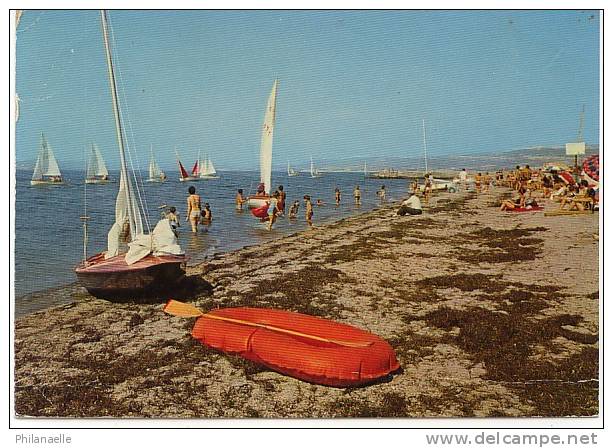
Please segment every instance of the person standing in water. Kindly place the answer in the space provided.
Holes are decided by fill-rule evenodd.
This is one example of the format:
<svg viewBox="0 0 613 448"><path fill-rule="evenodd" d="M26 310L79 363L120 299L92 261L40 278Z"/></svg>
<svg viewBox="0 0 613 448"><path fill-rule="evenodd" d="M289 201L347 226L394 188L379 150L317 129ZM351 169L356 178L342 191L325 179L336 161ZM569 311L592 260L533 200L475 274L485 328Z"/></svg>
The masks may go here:
<svg viewBox="0 0 613 448"><path fill-rule="evenodd" d="M337 206L341 205L340 204L341 198L341 193L339 188L337 186L335 189L335 201Z"/></svg>
<svg viewBox="0 0 613 448"><path fill-rule="evenodd" d="M354 197L355 205L361 205L361 193L359 185L358 184L355 188L353 193Z"/></svg>
<svg viewBox="0 0 613 448"><path fill-rule="evenodd" d="M238 189L237 192L235 200L236 208L236 210L242 211L243 207L243 203L247 201L246 200L243 194L243 189Z"/></svg>
<svg viewBox="0 0 613 448"><path fill-rule="evenodd" d="M279 211L278 207L280 194L279 195L279 191L275 191L270 199L267 211L268 215L268 231L272 230L273 225L276 220L277 214Z"/></svg>
<svg viewBox="0 0 613 448"><path fill-rule="evenodd" d="M377 193L377 194L380 198L381 202L385 202L386 196L386 194L385 185L382 185L380 190Z"/></svg>
<svg viewBox="0 0 613 448"><path fill-rule="evenodd" d="M304 197L305 203L305 216L307 224L311 227L313 226L312 220L313 214L313 206L311 202L311 199L309 195L305 195Z"/></svg>
<svg viewBox="0 0 613 448"><path fill-rule="evenodd" d="M286 194L282 185L279 185L277 190L278 194L278 200L277 207L279 214L285 214L285 208Z"/></svg>
<svg viewBox="0 0 613 448"><path fill-rule="evenodd" d="M187 201L187 213L186 220L190 222L193 233L197 233L198 227L201 211L201 200L200 196L196 194L196 190L194 186L190 186L188 190L189 194Z"/></svg>
<svg viewBox="0 0 613 448"><path fill-rule="evenodd" d="M205 203L204 208L201 213L202 217L202 223L205 224L210 224L212 220L212 211L211 211L209 203Z"/></svg>
<svg viewBox="0 0 613 448"><path fill-rule="evenodd" d="M287 216L291 219L296 218L300 203L298 200L295 200L289 210L289 215Z"/></svg>

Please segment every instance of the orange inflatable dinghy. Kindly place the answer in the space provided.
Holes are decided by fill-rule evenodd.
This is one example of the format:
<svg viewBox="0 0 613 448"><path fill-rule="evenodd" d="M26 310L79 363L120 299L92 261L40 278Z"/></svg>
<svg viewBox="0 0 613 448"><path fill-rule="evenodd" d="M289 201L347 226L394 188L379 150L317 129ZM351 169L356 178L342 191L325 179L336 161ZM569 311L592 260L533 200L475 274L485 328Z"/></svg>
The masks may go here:
<svg viewBox="0 0 613 448"><path fill-rule="evenodd" d="M192 330L192 336L205 345L225 352L239 355L254 362L262 364L278 372L312 383L338 387L359 386L373 382L399 369L400 365L391 346L385 341L372 333L341 323L303 314L274 309L250 308L232 308L218 309L206 314L190 305L170 300L163 310L174 315L186 317L199 317Z"/></svg>

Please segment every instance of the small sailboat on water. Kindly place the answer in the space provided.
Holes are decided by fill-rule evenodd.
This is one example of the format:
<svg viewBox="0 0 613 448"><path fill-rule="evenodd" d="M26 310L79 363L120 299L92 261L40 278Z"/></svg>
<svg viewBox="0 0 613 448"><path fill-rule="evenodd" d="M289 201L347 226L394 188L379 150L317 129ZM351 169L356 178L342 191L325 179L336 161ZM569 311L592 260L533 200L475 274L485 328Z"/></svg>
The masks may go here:
<svg viewBox="0 0 613 448"><path fill-rule="evenodd" d="M108 35L107 14L103 9L101 13L102 30L107 62L120 159L120 178L115 210L115 221L108 234L108 250L87 258L86 244L88 216L84 216L84 261L76 267L75 272L80 283L94 296L117 300L128 299L146 294L158 294L175 284L185 273L183 267L185 256L167 219L160 220L151 233L145 233L145 227L149 227L145 213L143 226L142 194L137 181L134 185L131 178L133 174L128 168L125 151L124 136L117 93L111 49ZM127 253L121 253L122 243L127 243Z"/></svg>
<svg viewBox="0 0 613 448"><path fill-rule="evenodd" d="M109 174L105 162L99 149L94 142L91 147L90 157L88 158L86 178L85 181L88 184L105 184L109 182Z"/></svg>
<svg viewBox="0 0 613 448"><path fill-rule="evenodd" d="M196 161L192 169L191 174L189 174L182 164L179 157L178 153L175 149L179 166L180 176L179 181L184 182L190 181L192 182L200 180L199 169L199 160Z"/></svg>
<svg viewBox="0 0 613 448"><path fill-rule="evenodd" d="M41 132L41 137L40 148L33 174L31 181L31 186L46 185L60 185L64 183L60 170L52 149L45 137Z"/></svg>
<svg viewBox="0 0 613 448"><path fill-rule="evenodd" d="M149 166L149 176L146 182L158 183L165 182L167 178L166 175L159 167L154 156L153 148L151 144L151 154Z"/></svg>
<svg viewBox="0 0 613 448"><path fill-rule="evenodd" d="M272 156L273 134L275 121L276 107L276 96L278 80L275 80L267 103L261 138L260 153L260 183L262 186L262 190L258 192L255 196L248 198L248 205L252 214L256 217L261 218L265 218L267 214L270 196L272 177Z"/></svg>
<svg viewBox="0 0 613 448"><path fill-rule="evenodd" d="M287 167L287 173L289 177L292 177L299 176L299 172L294 169L290 167L290 163L288 160Z"/></svg>
<svg viewBox="0 0 613 448"><path fill-rule="evenodd" d="M205 180L210 179L218 179L219 177L216 170L210 157L205 155L204 161L200 165L200 178Z"/></svg>
<svg viewBox="0 0 613 448"><path fill-rule="evenodd" d="M315 178L322 177L322 176L321 172L317 170L314 166L313 159L311 155L310 168L310 174L312 178Z"/></svg>

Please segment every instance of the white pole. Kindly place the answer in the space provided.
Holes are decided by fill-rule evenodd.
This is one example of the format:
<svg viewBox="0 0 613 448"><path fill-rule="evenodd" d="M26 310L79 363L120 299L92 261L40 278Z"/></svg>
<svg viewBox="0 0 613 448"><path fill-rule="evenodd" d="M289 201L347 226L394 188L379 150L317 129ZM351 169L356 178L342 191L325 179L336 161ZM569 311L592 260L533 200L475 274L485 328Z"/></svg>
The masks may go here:
<svg viewBox="0 0 613 448"><path fill-rule="evenodd" d="M423 140L424 152L425 165L425 169L426 175L428 172L427 151L426 139L425 120L426 119L422 119Z"/></svg>

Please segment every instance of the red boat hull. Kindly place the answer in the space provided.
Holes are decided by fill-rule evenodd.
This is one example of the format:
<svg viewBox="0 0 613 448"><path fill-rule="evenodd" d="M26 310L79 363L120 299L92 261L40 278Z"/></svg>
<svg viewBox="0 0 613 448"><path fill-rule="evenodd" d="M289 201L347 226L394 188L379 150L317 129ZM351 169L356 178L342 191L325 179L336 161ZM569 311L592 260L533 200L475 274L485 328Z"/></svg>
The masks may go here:
<svg viewBox="0 0 613 448"><path fill-rule="evenodd" d="M151 294L155 295L166 291L185 275L183 267L185 260L185 255L178 256L172 255L156 256L150 255L131 265L127 265L122 254L105 261L104 254L98 254L89 258L75 269L76 274L81 285L87 289L90 294L100 298L119 300L138 297Z"/></svg>
<svg viewBox="0 0 613 448"><path fill-rule="evenodd" d="M400 368L392 347L385 341L372 333L344 324L312 316L275 309L243 308L228 308L211 311L208 315L217 316L262 324L333 340L363 344L358 347L350 347L331 342L326 342L288 334L264 328L246 325L204 317L198 318L191 335L205 345L229 353L237 354L247 359L264 365L280 373L313 383L337 387L360 386L380 380Z"/></svg>

